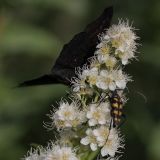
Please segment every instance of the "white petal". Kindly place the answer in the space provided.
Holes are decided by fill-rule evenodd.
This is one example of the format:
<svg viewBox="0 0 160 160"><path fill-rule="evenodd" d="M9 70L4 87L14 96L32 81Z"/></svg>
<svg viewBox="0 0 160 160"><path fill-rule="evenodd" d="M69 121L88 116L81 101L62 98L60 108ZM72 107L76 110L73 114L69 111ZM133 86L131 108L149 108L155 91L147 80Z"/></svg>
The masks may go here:
<svg viewBox="0 0 160 160"><path fill-rule="evenodd" d="M112 92L113 91L116 89L116 84L115 83L111 83L109 86L109 88Z"/></svg>
<svg viewBox="0 0 160 160"><path fill-rule="evenodd" d="M105 83L101 81L102 82L97 82L96 85L97 87L103 89L104 90L108 89L108 85L105 84L107 83Z"/></svg>
<svg viewBox="0 0 160 160"><path fill-rule="evenodd" d="M128 64L128 59L122 59L122 64L124 65Z"/></svg>
<svg viewBox="0 0 160 160"><path fill-rule="evenodd" d="M78 86L73 88L73 92L78 92L80 89L80 87Z"/></svg>
<svg viewBox="0 0 160 160"><path fill-rule="evenodd" d="M101 136L100 138L100 136L96 138L98 140L96 141L103 142L106 140Z"/></svg>
<svg viewBox="0 0 160 160"><path fill-rule="evenodd" d="M89 111L88 111L86 116L88 119L92 118L92 113Z"/></svg>
<svg viewBox="0 0 160 160"><path fill-rule="evenodd" d="M91 130L90 128L86 130L86 134L88 135L92 134L92 128Z"/></svg>
<svg viewBox="0 0 160 160"><path fill-rule="evenodd" d="M113 148L111 149L112 148L108 148L108 154L112 157L116 156L115 155L115 152L117 151L113 150Z"/></svg>
<svg viewBox="0 0 160 160"><path fill-rule="evenodd" d="M72 125L68 122L66 122L65 125L67 127L72 127Z"/></svg>
<svg viewBox="0 0 160 160"><path fill-rule="evenodd" d="M97 58L98 58L99 63L103 63L103 57L100 53Z"/></svg>
<svg viewBox="0 0 160 160"><path fill-rule="evenodd" d="M121 81L117 81L116 84L119 88L124 89L126 86L126 81L124 80L119 80Z"/></svg>
<svg viewBox="0 0 160 160"><path fill-rule="evenodd" d="M106 124L106 120L105 117L100 117L102 118L98 121L100 123L98 124L104 125L102 124Z"/></svg>
<svg viewBox="0 0 160 160"><path fill-rule="evenodd" d="M93 68L89 71L93 74L97 74L98 72L98 68L96 67Z"/></svg>
<svg viewBox="0 0 160 160"><path fill-rule="evenodd" d="M104 38L105 40L109 40L111 38L107 35L105 35Z"/></svg>
<svg viewBox="0 0 160 160"><path fill-rule="evenodd" d="M93 135L98 136L99 136L99 132L98 129L94 129L93 131Z"/></svg>
<svg viewBox="0 0 160 160"><path fill-rule="evenodd" d="M89 138L87 137L83 138L82 138L80 142L80 143L84 145L88 145L90 142L89 143Z"/></svg>
<svg viewBox="0 0 160 160"><path fill-rule="evenodd" d="M108 155L108 153L106 147L103 147L101 150L101 154L103 158L105 156Z"/></svg>
<svg viewBox="0 0 160 160"><path fill-rule="evenodd" d="M90 147L92 151L96 151L97 149L97 144L92 143L91 142Z"/></svg>
<svg viewBox="0 0 160 160"><path fill-rule="evenodd" d="M97 124L97 120L93 119L90 119L88 122L89 126L95 126Z"/></svg>
<svg viewBox="0 0 160 160"><path fill-rule="evenodd" d="M106 112L110 112L110 104L108 103L102 103L101 105L102 111L108 113Z"/></svg>
<svg viewBox="0 0 160 160"><path fill-rule="evenodd" d="M99 141L98 144L99 148L100 147L104 146L105 142L106 141Z"/></svg>
<svg viewBox="0 0 160 160"><path fill-rule="evenodd" d="M100 72L100 76L106 77L108 75L108 71L107 70L103 70Z"/></svg>
<svg viewBox="0 0 160 160"><path fill-rule="evenodd" d="M101 43L100 43L95 47L97 48L101 48L103 45L102 41Z"/></svg>

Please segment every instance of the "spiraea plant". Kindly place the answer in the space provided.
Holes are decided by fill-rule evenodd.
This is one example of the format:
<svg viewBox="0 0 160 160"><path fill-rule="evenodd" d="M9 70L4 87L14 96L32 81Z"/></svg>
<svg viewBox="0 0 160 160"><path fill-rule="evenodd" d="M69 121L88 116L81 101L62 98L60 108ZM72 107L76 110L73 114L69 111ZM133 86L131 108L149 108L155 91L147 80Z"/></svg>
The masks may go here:
<svg viewBox="0 0 160 160"><path fill-rule="evenodd" d="M131 77L123 71L124 67L134 59L137 47L136 40L139 38L134 34L135 29L127 22L120 20L118 25L113 25L98 37L100 42L97 46L93 57L89 59L89 63L82 68L77 68L76 71L77 77L72 79L71 84L71 92L69 96L70 101L63 100L59 103L59 107L54 107L49 116L51 120L51 124L50 127L57 130L56 141L49 144L48 147L35 149L30 151L24 160L98 160L118 160L121 156L124 146L125 146L124 139L120 132L120 127L124 120L123 107L126 102L125 94L124 93L128 82L131 81Z"/></svg>

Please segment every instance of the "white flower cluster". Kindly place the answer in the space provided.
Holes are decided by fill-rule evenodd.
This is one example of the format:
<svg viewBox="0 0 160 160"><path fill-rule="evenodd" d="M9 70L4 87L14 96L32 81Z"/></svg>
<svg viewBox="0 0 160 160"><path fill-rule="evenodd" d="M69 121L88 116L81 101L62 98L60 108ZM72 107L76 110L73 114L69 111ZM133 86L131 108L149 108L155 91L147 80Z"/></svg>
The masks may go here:
<svg viewBox="0 0 160 160"><path fill-rule="evenodd" d="M92 95L93 93L91 88L89 87L98 87L99 89L106 90L110 89L109 90L113 91L116 89L123 89L125 88L128 81L130 81L130 77L129 77L122 71L121 66L130 63L128 62L134 58L135 58L135 54L137 47L137 43L134 41L139 38L136 36L134 32L134 28L130 27L128 23L129 22L124 22L120 21L118 25L114 25L107 30L105 34L104 32L100 38L100 43L97 45L97 49L95 53L95 56L92 58L90 66L86 67L80 72L78 74L78 79L75 78L72 83L73 83L73 91L78 93L76 94L81 94Z"/></svg>
<svg viewBox="0 0 160 160"><path fill-rule="evenodd" d="M64 146L62 147L58 145L56 145L51 148L52 149L47 150L47 152L45 160L79 160L76 155L74 151L73 151L71 147L66 147Z"/></svg>
<svg viewBox="0 0 160 160"><path fill-rule="evenodd" d="M90 66L85 67L82 71L78 73L78 79L73 80L73 90L78 97L83 101L85 96L90 96L92 97L97 96L97 91L101 95L104 93L108 93L108 98L106 98L104 102L100 102L100 97L96 103L92 103L88 104L86 111L86 116L88 120L88 127L86 131L86 136L83 137L80 142L84 145L89 145L91 150L95 151L100 148L102 156L108 156L113 158L118 151L119 153L119 149L124 147L123 143L122 145L123 140L120 135L116 128L110 128L112 116L111 118L111 107L109 97L109 93L113 93L115 91L119 90L123 91L126 87L127 82L131 80L129 76L122 71L122 65L125 65L129 63L129 60L133 59L136 49L137 45L135 41L137 38L133 31L135 30L128 25L128 21L127 23L120 21L118 25L114 25L107 30L100 38L100 42L97 46L97 49L94 56L91 60Z"/></svg>
<svg viewBox="0 0 160 160"><path fill-rule="evenodd" d="M99 146L101 149L101 154L103 157L106 156L114 157L117 152L119 152L118 149L124 147L123 140L119 135L116 129L112 128L110 131L108 126L99 126L101 127L92 130L91 128L87 129L86 134L87 136L81 139L81 144L86 145L90 145L90 147L92 151L96 151L98 148Z"/></svg>
<svg viewBox="0 0 160 160"><path fill-rule="evenodd" d="M34 152L30 151L28 156L24 159L27 160L79 160L79 159L76 155L75 151L70 147L63 146L57 145L52 144L50 148L49 146L46 150L44 149L39 149L32 151Z"/></svg>
<svg viewBox="0 0 160 160"><path fill-rule="evenodd" d="M73 78L72 85L72 98L70 103L66 101L60 102L58 109L54 109L49 118L52 120L52 126L55 130L55 127L59 133L59 139L56 145L54 144L46 149L42 151L37 151L31 152L29 156L24 159L27 160L80 160L87 159L85 153L88 154L93 151L100 151L92 158L94 159L99 156L101 160L102 160L102 157L109 157L105 160L118 160L120 157L116 157L116 153L120 153L121 148L124 148L123 140L117 127L113 127L114 119L113 115L111 113L113 107L110 100L110 95L118 91L118 90L123 91L126 87L127 82L131 80L129 76L122 71L122 66L127 64L135 57L136 47L137 45L135 41L137 37L133 31L135 30L128 25L128 21L127 23L120 21L118 25L114 25L109 28L100 38L100 42L97 46L94 56L90 60L90 65L85 65L83 68L78 70L77 73L78 78ZM78 147L77 152L73 148ZM88 151L84 150L87 148Z"/></svg>
<svg viewBox="0 0 160 160"><path fill-rule="evenodd" d="M114 129L109 130L109 128L105 126L99 126L101 127L91 130L93 129L87 129L86 134L87 136L81 139L81 143L85 145L87 145L89 144L92 151L94 151L98 149L98 147L102 147L101 151L101 155L104 156L108 155L112 157L114 157L116 152L119 147L123 147L123 144L121 144L122 140L123 139L119 138L117 131Z"/></svg>
<svg viewBox="0 0 160 160"><path fill-rule="evenodd" d="M85 119L85 114L84 112L79 110L78 104L76 102L72 102L70 105L68 102L61 102L59 108L54 114L50 115L50 117L53 121L54 124L58 130L63 129L70 127L76 127L84 122L85 122L86 118Z"/></svg>
<svg viewBox="0 0 160 160"><path fill-rule="evenodd" d="M116 59L113 57L109 57L108 54L112 52L113 54L113 56L115 56L121 60L123 65L124 65L128 64L129 60L133 59L135 57L135 53L137 48L137 45L135 41L138 38L133 31L134 31L134 28L130 27L128 22L125 22L120 20L118 25L114 25L108 29L106 33L102 35L101 39L101 43L97 46L98 49L96 53L98 56L98 60L99 58L100 62L105 62L109 61L111 62L111 66L110 67L116 63Z"/></svg>

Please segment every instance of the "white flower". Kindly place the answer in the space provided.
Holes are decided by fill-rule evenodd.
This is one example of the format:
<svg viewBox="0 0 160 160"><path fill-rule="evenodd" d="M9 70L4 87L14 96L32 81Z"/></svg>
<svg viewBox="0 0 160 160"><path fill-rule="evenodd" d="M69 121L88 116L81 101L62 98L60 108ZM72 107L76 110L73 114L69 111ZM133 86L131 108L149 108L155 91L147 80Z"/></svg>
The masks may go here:
<svg viewBox="0 0 160 160"><path fill-rule="evenodd" d="M101 70L100 75L98 77L96 85L97 87L104 90L108 90L108 89L112 91L114 91L116 88L116 84L115 84L113 71L103 70Z"/></svg>
<svg viewBox="0 0 160 160"><path fill-rule="evenodd" d="M128 47L135 45L135 41L138 37L136 36L134 32L134 29L131 25L130 27L128 21L126 22L120 20L118 25L112 25L107 31L105 37L104 35L104 40L111 41L111 42L115 42L115 48ZM123 46L124 45L126 46Z"/></svg>
<svg viewBox="0 0 160 160"><path fill-rule="evenodd" d="M97 78L98 74L98 68L97 67L93 67L95 68L87 69L83 70L81 74L82 75L79 75L80 80L84 82L86 81L91 85L95 85L96 83Z"/></svg>
<svg viewBox="0 0 160 160"><path fill-rule="evenodd" d="M87 87L87 86L84 80L78 79L79 78L74 78L73 80L72 78L73 92L79 92L86 89Z"/></svg>
<svg viewBox="0 0 160 160"><path fill-rule="evenodd" d="M89 70L88 66L84 65L82 69L78 68L78 70L76 74L77 74L79 79L84 80L85 80L88 75L89 71Z"/></svg>
<svg viewBox="0 0 160 160"><path fill-rule="evenodd" d="M98 69L99 68L95 67L90 69L87 77L87 81L90 85L91 86L96 84L98 75Z"/></svg>
<svg viewBox="0 0 160 160"><path fill-rule="evenodd" d="M127 75L123 73L121 69L117 70L115 70L114 75L115 82L117 87L120 89L124 89L125 88L128 81L131 81L130 77L127 76Z"/></svg>
<svg viewBox="0 0 160 160"><path fill-rule="evenodd" d="M99 62L102 64L104 63L107 67L112 68L116 65L117 61L118 60L114 57L109 55L110 54L105 55L99 54L98 57Z"/></svg>
<svg viewBox="0 0 160 160"><path fill-rule="evenodd" d="M88 75L85 75L89 72L88 71L86 68L83 72L81 72L80 68L76 73L78 77L77 79L77 77L73 77L71 81L71 83L73 87L73 92L78 92L82 89L85 89L87 87L85 82L86 80L86 76Z"/></svg>
<svg viewBox="0 0 160 160"><path fill-rule="evenodd" d="M121 60L123 65L125 65L129 63L129 60L133 58L134 57L135 57L134 53L132 49L130 49L130 50L122 52L118 52L118 55Z"/></svg>
<svg viewBox="0 0 160 160"><path fill-rule="evenodd" d="M96 151L98 148L98 143L95 136L94 137L93 130L89 128L89 129L86 130L86 134L87 136L81 139L80 143L84 145L90 145L90 147L92 151Z"/></svg>
<svg viewBox="0 0 160 160"><path fill-rule="evenodd" d="M101 43L99 43L96 47L99 49L94 53L97 55L102 54L100 55L105 55L110 53L111 51L111 50L110 46L109 46L107 41L103 40L102 39Z"/></svg>
<svg viewBox="0 0 160 160"><path fill-rule="evenodd" d="M95 67L90 69L87 68L83 70L81 70L83 71L76 74L78 74L78 78L73 78L72 81L73 88L73 92L76 92L78 96L79 94L79 96L82 95L92 95L93 92L89 86L90 84L90 87L91 86L96 84L98 73L98 69L99 68ZM89 84L88 86L88 84L86 82L90 83Z"/></svg>
<svg viewBox="0 0 160 160"><path fill-rule="evenodd" d="M78 75L78 79L76 76L76 78L74 77L72 78L71 83L73 87L73 92L78 92L82 89L85 89L87 87L85 82L89 72L88 66L84 66L81 70L81 68L77 68L76 72L75 70L77 77Z"/></svg>
<svg viewBox="0 0 160 160"><path fill-rule="evenodd" d="M113 91L117 88L120 89L124 89L126 87L126 83L131 80L129 78L127 75L123 74L122 70L118 69L120 70L113 70L107 71L109 70L103 70L101 71L96 83L97 87L102 89L105 90L109 89L109 90Z"/></svg>
<svg viewBox="0 0 160 160"><path fill-rule="evenodd" d="M72 102L70 105L68 102L64 102L60 103L60 106L58 110L52 115L50 117L53 121L57 128L58 129L62 129L68 127L75 127L79 125L85 121L86 120L85 115L85 113L84 112L79 110L78 104L76 102Z"/></svg>
<svg viewBox="0 0 160 160"><path fill-rule="evenodd" d="M56 146L52 146L52 148L47 150L47 155L45 159L46 160L79 160L79 159L76 155L71 147L62 146L62 147L58 145L54 145Z"/></svg>
<svg viewBox="0 0 160 160"><path fill-rule="evenodd" d="M98 146L100 147L104 146L105 143L109 135L109 126L100 126L100 127L93 130L93 133L96 137L97 143L98 141Z"/></svg>
<svg viewBox="0 0 160 160"><path fill-rule="evenodd" d="M73 83L72 81L73 86L72 87L73 93L75 93L76 97L78 97L80 100L82 95L87 95L91 96L93 93L93 92L92 88L87 85L85 81L81 81L80 79L75 79Z"/></svg>
<svg viewBox="0 0 160 160"><path fill-rule="evenodd" d="M133 29L131 25L130 27L128 22L125 22L127 23L121 21L120 20L118 25L111 25L113 26L109 28L103 38L104 40L110 42L115 49L115 55L122 59L122 62L124 65L127 64L129 59L134 58L134 53L136 50L136 45L137 45L135 41L138 37L136 36L134 32L134 27Z"/></svg>
<svg viewBox="0 0 160 160"><path fill-rule="evenodd" d="M119 138L118 132L113 128L114 129L111 129L107 140L105 144L104 145L101 150L101 154L103 157L108 155L112 157L116 156L115 155L115 153L121 152L119 150L120 148L124 148L124 144L122 144L123 140L120 136Z"/></svg>
<svg viewBox="0 0 160 160"><path fill-rule="evenodd" d="M90 104L89 106L89 110L87 111L87 115L86 115L89 120L88 122L89 126L94 126L98 124L104 125L103 124L109 123L110 119L110 104L106 102L104 103L97 104L99 103L94 104Z"/></svg>

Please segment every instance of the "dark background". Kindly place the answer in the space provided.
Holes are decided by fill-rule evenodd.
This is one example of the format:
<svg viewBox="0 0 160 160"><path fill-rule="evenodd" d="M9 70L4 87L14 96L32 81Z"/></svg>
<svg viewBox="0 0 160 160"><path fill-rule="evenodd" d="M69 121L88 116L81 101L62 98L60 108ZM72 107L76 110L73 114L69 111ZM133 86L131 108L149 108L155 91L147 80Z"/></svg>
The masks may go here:
<svg viewBox="0 0 160 160"><path fill-rule="evenodd" d="M119 0L115 1L99 0L0 0L0 160L16 160L21 158L27 151L30 147L39 144L46 145L46 142L53 138L53 132L47 132L43 125L43 121L49 121L46 115L52 107L51 104L53 104L66 94L67 87L60 85L43 86L20 89L12 88L24 80L33 78L49 71L64 44L70 40L74 34L80 32L85 26L89 22L99 15L105 7L112 3L115 5L114 16L113 23L117 23L119 18L128 18L138 30L135 32L141 37L139 51L137 54L139 60L132 63L126 69L127 73L133 76L134 81L128 85L128 96L129 100L125 108L125 112L127 116L126 124L121 127L126 140L126 147L123 160L160 160L160 96L159 92L160 86L160 13L160 0Z"/></svg>

